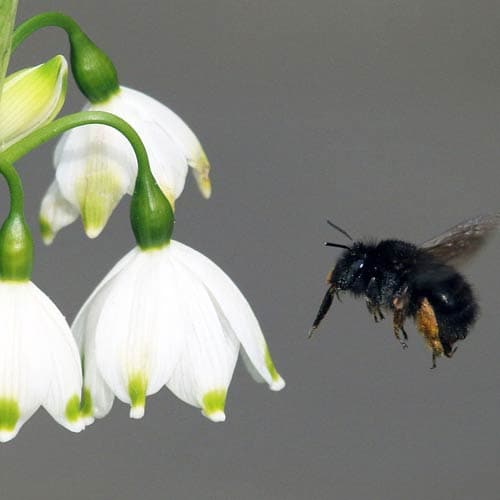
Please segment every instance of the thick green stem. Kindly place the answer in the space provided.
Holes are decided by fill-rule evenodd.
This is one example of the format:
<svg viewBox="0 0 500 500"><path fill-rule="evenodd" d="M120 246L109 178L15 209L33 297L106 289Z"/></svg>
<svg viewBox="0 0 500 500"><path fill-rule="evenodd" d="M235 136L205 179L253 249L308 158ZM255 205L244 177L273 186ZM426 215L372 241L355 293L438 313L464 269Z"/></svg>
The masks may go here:
<svg viewBox="0 0 500 500"><path fill-rule="evenodd" d="M8 185L10 197L10 210L8 215L0 230L0 279L14 281L26 281L30 279L32 270L33 258L33 243L30 230L25 220L24 211L24 195L21 181L14 167L0 155L0 173L5 179Z"/></svg>
<svg viewBox="0 0 500 500"><path fill-rule="evenodd" d="M26 38L39 29L47 27L58 27L63 29L67 33L69 37L81 31L79 25L70 17L64 14L57 12L47 12L35 16L25 21L16 28L12 37L12 50L15 50Z"/></svg>
<svg viewBox="0 0 500 500"><path fill-rule="evenodd" d="M22 23L14 32L12 46L13 50L32 33L39 29L52 26L61 28L66 31L70 42L71 50L71 67L75 80L83 94L93 103L103 103L119 91L119 84L116 69L108 55L103 51L84 33L76 22L70 17L58 12L47 12L35 16Z"/></svg>
<svg viewBox="0 0 500 500"><path fill-rule="evenodd" d="M6 161L4 157L0 155L0 173L6 180L9 189L10 201L10 211L22 213L24 212L24 195L21 181L17 172L10 162Z"/></svg>
<svg viewBox="0 0 500 500"><path fill-rule="evenodd" d="M130 214L132 227L138 244L144 250L161 247L169 242L173 231L174 217L172 207L157 184L152 174L146 150L142 141L134 129L124 120L110 113L98 111L88 111L68 115L38 129L20 141L6 149L1 156L7 161L13 163L37 147L68 130L82 125L99 124L110 126L122 133L130 143L136 156L138 164L137 178L131 204L131 210Z"/></svg>
<svg viewBox="0 0 500 500"><path fill-rule="evenodd" d="M8 148L2 153L2 157L7 161L14 163L31 151L39 146L65 132L73 128L85 125L94 124L103 124L114 128L124 135L132 146L138 162L139 172L143 175L152 175L150 169L147 153L143 143L136 131L124 120L113 114L100 111L85 111L68 115L58 119L36 130L26 137Z"/></svg>

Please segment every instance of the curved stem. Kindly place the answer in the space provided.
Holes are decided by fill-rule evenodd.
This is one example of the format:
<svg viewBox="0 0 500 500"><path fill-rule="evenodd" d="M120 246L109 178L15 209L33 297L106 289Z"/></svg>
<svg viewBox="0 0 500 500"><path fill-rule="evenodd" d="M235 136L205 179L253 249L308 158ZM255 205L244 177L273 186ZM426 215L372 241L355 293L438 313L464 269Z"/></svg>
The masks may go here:
<svg viewBox="0 0 500 500"><path fill-rule="evenodd" d="M83 125L94 124L99 124L111 126L123 134L130 143L137 159L138 169L134 192L132 198L130 216L132 228L138 245L144 250L161 247L169 243L173 231L174 217L173 210L169 202L161 190L152 174L145 146L136 131L124 120L110 113L99 111L87 111L73 114L60 118L55 121L36 130L26 137L8 148L1 154L2 158L13 163L35 148L67 130Z"/></svg>
<svg viewBox="0 0 500 500"><path fill-rule="evenodd" d="M147 175L152 177L148 157L144 144L135 130L125 121L117 116L107 112L97 111L84 111L65 116L54 121L36 130L18 142L6 149L0 156L7 161L13 163L37 147L70 129L84 125L93 124L98 124L107 125L114 128L124 135L132 146L138 162L138 170L140 175Z"/></svg>
<svg viewBox="0 0 500 500"><path fill-rule="evenodd" d="M21 179L12 164L1 155L0 156L0 173L6 180L8 186L10 197L10 212L13 213L24 214L24 196Z"/></svg>
<svg viewBox="0 0 500 500"><path fill-rule="evenodd" d="M79 25L70 17L59 12L47 12L35 16L21 23L14 31L12 39L12 50L15 50L26 38L39 29L46 27L58 27L63 29L70 36L78 32L81 32Z"/></svg>

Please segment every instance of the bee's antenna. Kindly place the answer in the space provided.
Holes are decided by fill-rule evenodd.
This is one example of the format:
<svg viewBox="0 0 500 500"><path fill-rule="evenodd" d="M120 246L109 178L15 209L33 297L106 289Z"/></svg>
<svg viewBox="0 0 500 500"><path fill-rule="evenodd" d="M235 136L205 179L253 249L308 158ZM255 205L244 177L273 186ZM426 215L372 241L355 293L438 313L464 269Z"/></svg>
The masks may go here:
<svg viewBox="0 0 500 500"><path fill-rule="evenodd" d="M343 234L352 241L353 241L353 239L349 234L349 233L340 227L334 224L334 223L327 219L327 222L330 226Z"/></svg>
<svg viewBox="0 0 500 500"><path fill-rule="evenodd" d="M325 242L324 244L325 246L336 247L345 249L349 250L352 249L348 246L341 244L334 243L330 242Z"/></svg>

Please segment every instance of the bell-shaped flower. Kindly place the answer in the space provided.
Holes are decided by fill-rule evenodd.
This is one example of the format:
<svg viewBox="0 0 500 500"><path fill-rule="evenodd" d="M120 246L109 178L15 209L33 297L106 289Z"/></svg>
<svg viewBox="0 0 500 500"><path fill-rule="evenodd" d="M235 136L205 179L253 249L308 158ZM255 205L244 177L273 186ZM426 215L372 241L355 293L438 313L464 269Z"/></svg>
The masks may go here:
<svg viewBox="0 0 500 500"><path fill-rule="evenodd" d="M67 84L67 63L63 55L58 55L43 64L33 67L20 70L8 76L5 81L0 102L0 150L5 149L38 128L50 122L56 117L64 103Z"/></svg>
<svg viewBox="0 0 500 500"><path fill-rule="evenodd" d="M88 125L74 129L64 134L57 146L54 156L56 178L43 199L40 214L40 226L44 241L49 244L61 228L72 223L80 214L86 234L90 237L97 237L104 227L112 212L124 194L133 192L137 170L137 162L130 143L117 131L105 125ZM145 145L151 165L151 169L160 187L172 205L183 191L188 166L192 167L200 190L207 199L211 193L209 175L210 165L200 143L192 131L179 116L158 101L138 91L121 86L106 102L85 105L84 110L110 112L127 121L138 133Z"/></svg>
<svg viewBox="0 0 500 500"><path fill-rule="evenodd" d="M84 391L82 412L90 424L95 417L103 417L109 412L115 396L131 406L130 417L137 418L143 417L146 396L156 393L165 385L183 401L201 409L202 413L213 421L223 421L227 390L240 352L252 375L259 381L265 381L272 390L281 390L285 384L276 369L258 322L246 299L227 275L209 259L198 252L176 241L172 241L162 248L143 250L135 248L117 263L86 302L77 316L72 327L84 360Z"/></svg>
<svg viewBox="0 0 500 500"><path fill-rule="evenodd" d="M56 421L71 431L78 432L84 428L84 420L81 416L80 401L82 379L80 359L77 347L68 324L58 309L50 299L30 281L1 281L0 282L0 316L1 320L0 337L0 427L0 442L6 442L15 437L21 427L42 404Z"/></svg>

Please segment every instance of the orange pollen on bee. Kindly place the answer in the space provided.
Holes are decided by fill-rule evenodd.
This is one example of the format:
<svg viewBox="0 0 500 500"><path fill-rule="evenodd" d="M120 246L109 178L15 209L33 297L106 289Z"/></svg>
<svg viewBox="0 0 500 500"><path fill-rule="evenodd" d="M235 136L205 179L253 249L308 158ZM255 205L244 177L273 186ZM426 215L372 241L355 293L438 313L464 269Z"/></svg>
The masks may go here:
<svg viewBox="0 0 500 500"><path fill-rule="evenodd" d="M443 354L444 351L439 336L439 328L433 308L427 299L425 298L419 308L416 315L416 324L417 328L423 335L427 345L432 350L434 354L439 356Z"/></svg>

